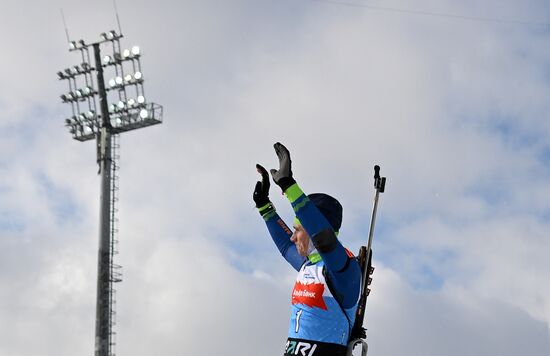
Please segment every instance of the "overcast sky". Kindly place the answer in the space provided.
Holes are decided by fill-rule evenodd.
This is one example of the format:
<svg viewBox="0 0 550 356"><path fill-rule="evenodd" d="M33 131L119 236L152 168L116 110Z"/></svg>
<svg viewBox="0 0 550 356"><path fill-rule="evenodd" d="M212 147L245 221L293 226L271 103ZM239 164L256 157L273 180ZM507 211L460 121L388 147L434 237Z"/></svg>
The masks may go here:
<svg viewBox="0 0 550 356"><path fill-rule="evenodd" d="M373 166L378 163L389 182L381 198L374 247L375 275L366 315L370 356L550 356L550 24L550 3L542 0L433 1L377 0L318 1L306 0L117 0L125 46L140 45L147 98L164 106L164 124L121 135L119 227L120 253L115 261L123 267L124 281L117 285L117 355L282 356L290 310L290 294L296 273L280 256L254 206L251 195L258 176L254 164L277 167L272 143L282 141L292 153L294 176L306 193L325 192L337 197L345 208L340 240L353 252L366 243L373 195ZM1 1L0 28L4 36L0 67L0 356L60 356L93 355L100 185L94 143L74 141L63 124L71 109L58 98L68 89L55 72L81 62L77 54L69 52L59 8L63 8L71 40L97 41L101 32L118 28L111 1ZM275 185L270 195L280 214L290 223L293 210Z"/></svg>

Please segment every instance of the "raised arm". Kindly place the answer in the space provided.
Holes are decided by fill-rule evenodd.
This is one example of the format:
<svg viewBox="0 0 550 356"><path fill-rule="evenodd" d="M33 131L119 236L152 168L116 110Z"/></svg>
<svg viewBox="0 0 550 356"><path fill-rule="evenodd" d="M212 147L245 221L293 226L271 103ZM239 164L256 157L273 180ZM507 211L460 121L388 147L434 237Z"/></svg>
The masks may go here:
<svg viewBox="0 0 550 356"><path fill-rule="evenodd" d="M269 199L269 176L265 168L258 164L256 166L257 170L262 176L262 181L258 181L254 191L253 198L259 211L267 226L269 232L275 244L284 258L298 271L307 258L300 256L295 246L290 240L292 232L285 222L278 215L274 206Z"/></svg>
<svg viewBox="0 0 550 356"><path fill-rule="evenodd" d="M352 307L356 302L359 294L360 284L360 269L356 260L342 245L336 236L339 225L335 228L303 192L296 182L292 175L290 153L281 143L276 143L274 147L279 159L279 170L272 169L271 174L276 184L280 186L282 190L291 203L297 218L302 226L310 236L312 241L323 260L333 286L339 296L337 296L343 307Z"/></svg>

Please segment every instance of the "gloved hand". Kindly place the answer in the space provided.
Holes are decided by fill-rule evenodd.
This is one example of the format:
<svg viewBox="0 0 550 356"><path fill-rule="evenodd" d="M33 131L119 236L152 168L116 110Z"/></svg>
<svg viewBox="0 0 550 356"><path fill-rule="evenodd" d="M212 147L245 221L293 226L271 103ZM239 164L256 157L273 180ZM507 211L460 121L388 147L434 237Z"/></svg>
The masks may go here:
<svg viewBox="0 0 550 356"><path fill-rule="evenodd" d="M256 168L258 172L262 175L262 181L257 181L253 195L253 199L256 204L256 208L261 208L270 202L269 199L269 192L270 184L269 177L268 173L264 167L259 164L256 164Z"/></svg>
<svg viewBox="0 0 550 356"><path fill-rule="evenodd" d="M287 148L279 142L274 144L274 148L279 159L279 170L273 169L270 170L272 176L274 181L277 185L281 187L284 194L285 190L296 182L292 177L290 153Z"/></svg>

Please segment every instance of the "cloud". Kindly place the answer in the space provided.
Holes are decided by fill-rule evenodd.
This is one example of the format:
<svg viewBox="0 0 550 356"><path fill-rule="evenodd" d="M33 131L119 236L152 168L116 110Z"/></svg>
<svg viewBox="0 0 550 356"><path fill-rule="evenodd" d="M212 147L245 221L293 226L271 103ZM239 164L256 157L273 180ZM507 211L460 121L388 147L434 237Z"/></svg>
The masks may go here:
<svg viewBox="0 0 550 356"><path fill-rule="evenodd" d="M372 198L372 165L379 163L389 182L382 197L375 241L375 286L367 314L371 352L382 355L473 354L547 355L548 351L550 308L548 284L549 179L548 160L548 33L535 28L391 14L306 1L188 1L179 4L118 1L126 45L140 44L148 98L165 105L165 123L121 136L119 263L124 266L124 282L118 285L117 351L121 354L221 354L234 355L281 355L287 327L293 272L279 256L253 206L251 195L257 176L253 165L277 166L271 143L280 140L290 147L297 179L306 192L327 191L339 198L345 209L341 238L353 251L365 243ZM93 40L98 33L116 27L109 2L90 5L60 1L54 4L33 3L24 19L19 15L20 5L5 1L2 15L4 30L24 25L29 31L13 31L0 62L6 70L0 96L0 280L1 312L0 354L19 356L84 354L93 348L99 185L94 144L72 141L62 124L68 109L58 102L65 84L56 82L55 72L79 59L66 51L58 7L63 6L72 37ZM539 20L548 5L538 2L521 3L499 3L499 15ZM422 8L453 13L485 13L497 3L465 4L424 2ZM289 220L293 213L275 186L270 195L282 216Z"/></svg>
<svg viewBox="0 0 550 356"><path fill-rule="evenodd" d="M156 352L175 354L182 352L198 355L219 354L279 354L285 340L286 318L274 318L273 315L288 315L287 292L278 282L282 279L275 277L273 281L241 273L228 264L222 249L198 236L196 238L152 240L144 243L153 249L146 259L125 264L126 286L120 292L120 316L119 320L120 352L133 354Z"/></svg>
<svg viewBox="0 0 550 356"><path fill-rule="evenodd" d="M481 298L465 289L449 286L439 291L413 291L402 278L383 267L377 269L367 312L368 339L370 352L380 355L412 354L417 355L461 355L466 354L473 355L500 354L521 355L525 354L536 355L546 355L549 349L547 324L532 318L519 308L494 298ZM512 342L502 342L502 340L515 340Z"/></svg>

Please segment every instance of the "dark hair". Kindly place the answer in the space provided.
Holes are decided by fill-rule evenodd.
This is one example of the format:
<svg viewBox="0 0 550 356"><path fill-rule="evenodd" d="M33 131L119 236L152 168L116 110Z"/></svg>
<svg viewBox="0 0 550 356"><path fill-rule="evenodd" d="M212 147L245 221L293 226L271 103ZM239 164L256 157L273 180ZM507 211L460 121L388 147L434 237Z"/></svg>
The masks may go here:
<svg viewBox="0 0 550 356"><path fill-rule="evenodd" d="M326 194L322 193L314 193L307 196L319 210L328 221L331 225L334 231L338 232L341 226L343 213L343 209L340 203L334 198Z"/></svg>

